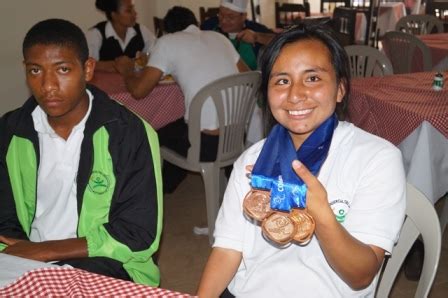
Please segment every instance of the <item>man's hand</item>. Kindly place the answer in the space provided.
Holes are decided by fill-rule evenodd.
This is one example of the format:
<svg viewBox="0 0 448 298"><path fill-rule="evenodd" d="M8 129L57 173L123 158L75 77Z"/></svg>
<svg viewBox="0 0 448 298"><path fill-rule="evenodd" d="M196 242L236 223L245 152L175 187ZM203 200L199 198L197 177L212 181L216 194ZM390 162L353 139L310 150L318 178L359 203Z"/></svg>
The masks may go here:
<svg viewBox="0 0 448 298"><path fill-rule="evenodd" d="M41 261L48 261L46 255L46 250L44 246L44 242L42 243L38 243L20 239L16 239L3 236L0 236L0 242L9 245L1 252L8 254L29 259Z"/></svg>
<svg viewBox="0 0 448 298"><path fill-rule="evenodd" d="M248 29L244 29L237 34L236 38L243 41L247 43L254 44L257 42L257 33L252 30Z"/></svg>
<svg viewBox="0 0 448 298"><path fill-rule="evenodd" d="M31 242L31 241L0 236L0 242L9 245L1 252L8 254L24 258L45 262L59 260L63 260L75 258L80 258L89 256L88 255L86 238L78 238L37 242Z"/></svg>

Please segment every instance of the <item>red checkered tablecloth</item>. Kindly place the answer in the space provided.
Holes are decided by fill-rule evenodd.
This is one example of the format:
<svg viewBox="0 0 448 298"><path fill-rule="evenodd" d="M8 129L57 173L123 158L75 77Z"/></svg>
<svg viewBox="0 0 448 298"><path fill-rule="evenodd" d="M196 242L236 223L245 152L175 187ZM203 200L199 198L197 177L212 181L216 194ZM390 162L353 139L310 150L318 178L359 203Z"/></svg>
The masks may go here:
<svg viewBox="0 0 448 298"><path fill-rule="evenodd" d="M92 273L82 270L70 268L40 268L28 272L12 284L0 289L0 297L40 297L44 296L61 297L71 297L75 296L82 297L112 297L120 296L133 297L137 296L142 297L193 297L189 295L160 288L150 287Z"/></svg>
<svg viewBox="0 0 448 298"><path fill-rule="evenodd" d="M435 91L431 89L434 73L430 72L389 76L352 79L351 93L348 106L348 120L365 130L388 140L397 146L424 121L428 122L448 138L448 73L444 73L445 85L443 91Z"/></svg>
<svg viewBox="0 0 448 298"><path fill-rule="evenodd" d="M171 83L160 84L155 87L151 93L144 98L139 100L134 99L131 94L127 91L123 78L118 73L96 72L91 83L103 90L112 98L116 100L141 117L149 123L155 129L159 129L167 124L183 117L185 110L183 93L177 84L173 82Z"/></svg>
<svg viewBox="0 0 448 298"><path fill-rule="evenodd" d="M446 58L447 56L448 58L448 33L439 33L437 34L417 35L417 37L421 39L428 47L429 48L431 53L432 61L433 66L437 65L441 60Z"/></svg>

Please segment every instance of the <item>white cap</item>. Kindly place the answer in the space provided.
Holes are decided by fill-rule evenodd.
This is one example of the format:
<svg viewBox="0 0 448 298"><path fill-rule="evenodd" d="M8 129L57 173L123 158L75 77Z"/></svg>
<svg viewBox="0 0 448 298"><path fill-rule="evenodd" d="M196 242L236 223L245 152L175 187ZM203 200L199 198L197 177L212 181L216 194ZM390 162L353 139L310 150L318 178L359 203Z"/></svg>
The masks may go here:
<svg viewBox="0 0 448 298"><path fill-rule="evenodd" d="M248 1L246 0L221 0L221 2L220 6L222 6L230 9L231 10L242 13L246 13L247 11L247 7Z"/></svg>

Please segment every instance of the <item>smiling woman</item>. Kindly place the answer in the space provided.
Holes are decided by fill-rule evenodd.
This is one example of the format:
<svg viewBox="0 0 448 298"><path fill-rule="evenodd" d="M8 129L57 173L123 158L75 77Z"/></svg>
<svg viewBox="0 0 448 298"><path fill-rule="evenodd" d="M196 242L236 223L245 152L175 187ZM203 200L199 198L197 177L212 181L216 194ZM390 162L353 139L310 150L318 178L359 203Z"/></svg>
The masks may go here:
<svg viewBox="0 0 448 298"><path fill-rule="evenodd" d="M276 36L263 52L261 59L262 80L260 91L268 120L269 135L265 141L258 142L248 149L235 163L215 225L215 242L200 283L198 296L217 297L225 290L236 296L271 297L296 297L298 290L303 297L346 297L353 296L374 297L376 278L386 252L391 252L403 222L405 205L405 178L400 151L388 142L365 132L337 118L336 111L347 99L350 77L347 54L326 26L311 24L294 28ZM251 215L242 211L249 203L259 208L269 204L264 217L256 223L246 217ZM252 194L260 192L268 195L261 200Z"/></svg>

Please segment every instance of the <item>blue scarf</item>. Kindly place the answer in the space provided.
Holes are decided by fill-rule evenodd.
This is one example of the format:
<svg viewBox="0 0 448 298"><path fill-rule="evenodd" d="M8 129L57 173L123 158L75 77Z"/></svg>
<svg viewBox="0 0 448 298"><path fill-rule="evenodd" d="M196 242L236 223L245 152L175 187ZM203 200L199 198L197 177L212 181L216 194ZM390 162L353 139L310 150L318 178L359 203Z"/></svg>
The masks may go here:
<svg viewBox="0 0 448 298"><path fill-rule="evenodd" d="M306 204L306 194L307 188L304 182L297 176L292 167L292 161L296 159L302 163L316 176L320 169L328 154L334 130L339 123L334 113L318 127L305 141L296 152L291 136L288 130L279 124L273 127L254 166L251 177L251 184L253 188L261 189L271 191L271 196L270 205L271 209L276 210L289 212L292 208L305 208Z"/></svg>

